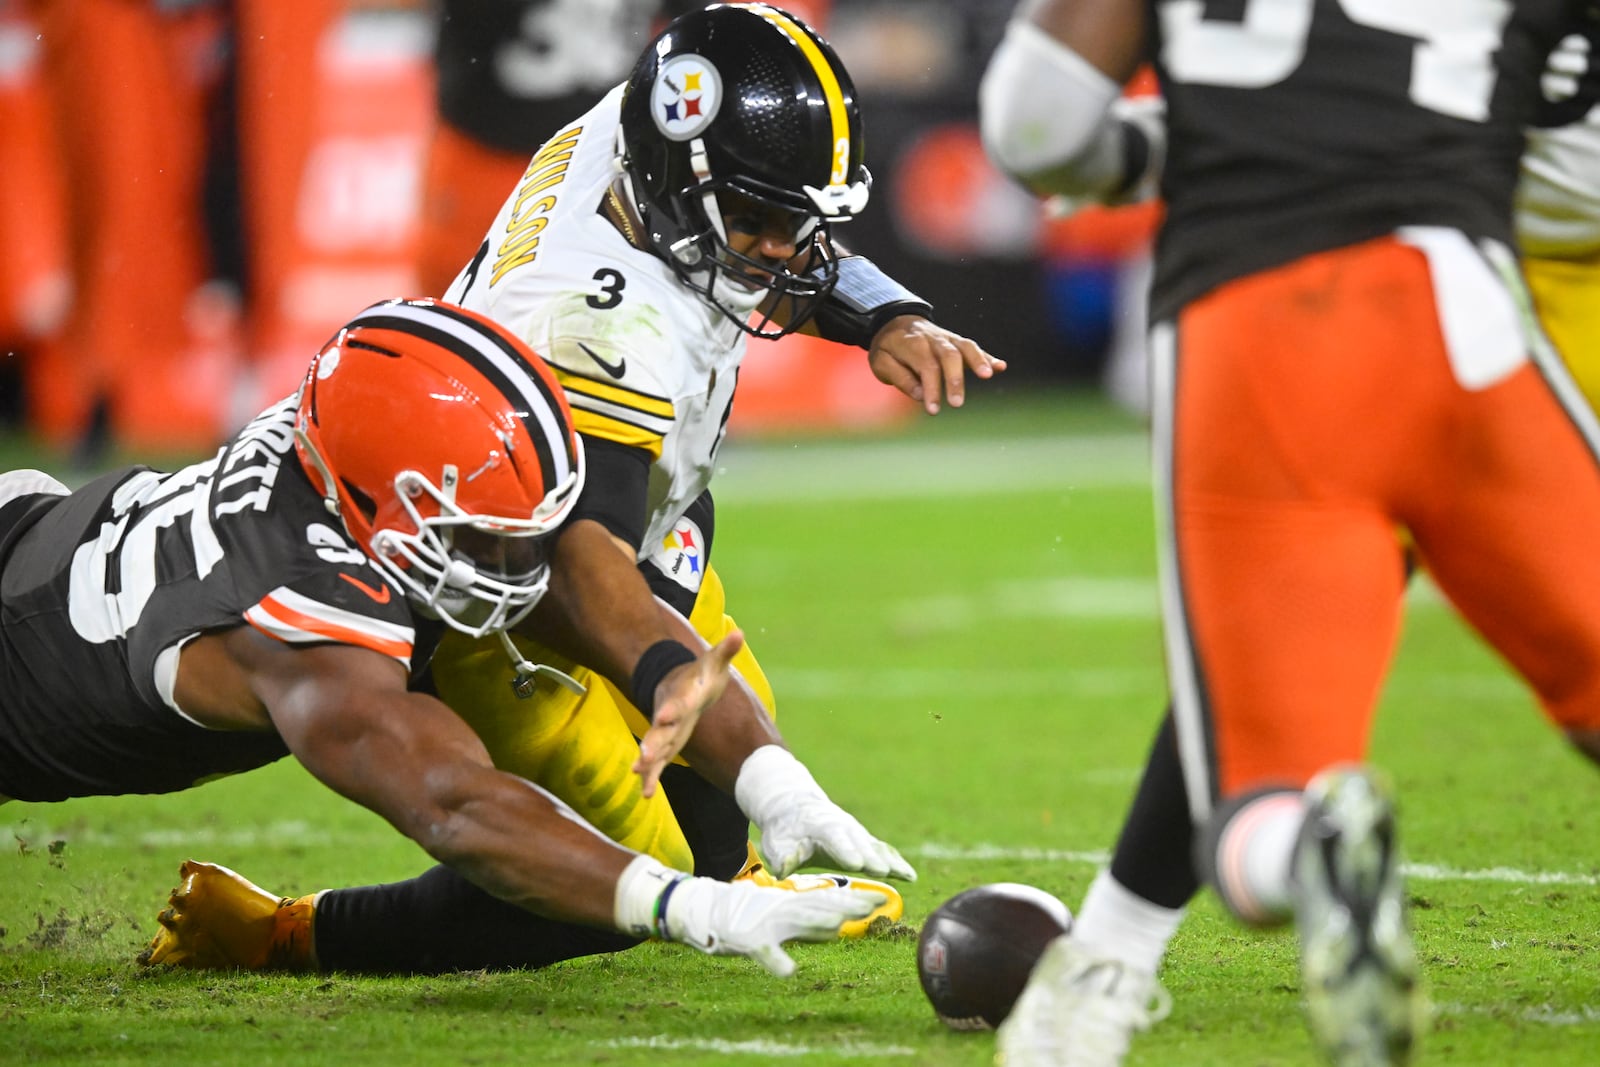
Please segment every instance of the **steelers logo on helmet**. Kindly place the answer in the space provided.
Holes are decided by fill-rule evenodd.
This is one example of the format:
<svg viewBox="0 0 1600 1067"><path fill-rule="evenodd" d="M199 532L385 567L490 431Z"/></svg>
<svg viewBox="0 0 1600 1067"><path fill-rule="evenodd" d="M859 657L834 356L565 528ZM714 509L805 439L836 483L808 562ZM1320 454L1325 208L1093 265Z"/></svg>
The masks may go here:
<svg viewBox="0 0 1600 1067"><path fill-rule="evenodd" d="M656 76L651 95L651 113L657 127L664 136L673 141L688 141L701 133L713 120L722 102L722 80L717 68L697 54L675 56L663 63Z"/></svg>

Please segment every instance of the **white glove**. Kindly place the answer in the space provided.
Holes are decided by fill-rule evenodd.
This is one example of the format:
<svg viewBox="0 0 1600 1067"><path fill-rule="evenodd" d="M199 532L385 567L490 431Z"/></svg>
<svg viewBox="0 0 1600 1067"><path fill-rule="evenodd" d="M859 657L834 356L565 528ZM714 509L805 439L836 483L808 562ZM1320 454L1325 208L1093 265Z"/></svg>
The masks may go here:
<svg viewBox="0 0 1600 1067"><path fill-rule="evenodd" d="M771 872L781 880L819 854L824 856L843 869L879 877L890 876L914 881L917 873L895 848L869 834L859 821L830 800L804 766L791 753L777 745L766 745L753 752L742 765L735 782L734 796L740 808L761 832L761 849Z"/></svg>
<svg viewBox="0 0 1600 1067"><path fill-rule="evenodd" d="M883 894L867 890L831 888L800 893L742 882L728 883L673 871L649 856L640 855L625 869L618 882L614 907L618 929L640 936L654 936L691 946L710 955L751 957L777 978L791 977L797 964L780 946L790 940L822 942L837 940L841 924L863 918L887 901Z"/></svg>

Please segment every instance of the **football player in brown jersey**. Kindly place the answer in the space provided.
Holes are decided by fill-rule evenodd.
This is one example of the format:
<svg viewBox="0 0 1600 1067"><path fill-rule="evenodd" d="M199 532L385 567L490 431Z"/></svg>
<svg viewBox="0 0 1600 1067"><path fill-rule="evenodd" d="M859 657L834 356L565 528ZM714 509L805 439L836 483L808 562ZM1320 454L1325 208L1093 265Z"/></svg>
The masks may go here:
<svg viewBox="0 0 1600 1067"><path fill-rule="evenodd" d="M1397 632L1408 536L1452 600L1525 678L1577 749L1600 759L1600 569L1583 546L1600 513L1595 421L1532 320L1514 257L1511 208L1524 127L1534 116L1543 59L1564 33L1583 25L1585 5L1535 0L1474 9L1351 0L1250 0L1230 18L1193 4L1123 0L1046 0L1026 4L990 67L981 98L986 142L997 161L1040 194L1107 199L1125 196L1158 173L1169 213L1157 246L1152 338L1162 583L1174 715L1157 743L1128 826L1152 810L1188 812L1201 831L1198 864L1228 907L1249 923L1297 922L1312 1034L1336 1064L1402 1063L1411 1053L1425 1003L1403 910L1392 806L1381 776L1362 763L1375 700ZM999 1037L1005 1064L1120 1064L1133 1034L1165 1012L1153 975L1195 881L1182 855L1189 835L1157 819L1137 837L1125 832L1112 867L1095 881L1073 934L1051 946ZM1113 102L1149 41L1166 103L1165 124ZM1117 876L1161 884L1163 866L1180 869L1155 896L1132 891Z"/></svg>
<svg viewBox="0 0 1600 1067"><path fill-rule="evenodd" d="M315 356L301 390L260 414L213 458L167 474L141 467L114 471L73 492L37 470L0 474L0 794L22 800L171 792L292 754L329 788L375 811L496 906L522 916L570 955L621 948L651 936L756 959L776 975L795 969L780 945L791 938L828 938L885 902L881 894L841 887L806 893L694 877L607 838L544 787L496 766L483 740L449 707L414 683L442 632L488 638L512 649L506 630L524 625L549 638L536 609L571 599L552 553L585 483L585 461L571 411L551 369L507 331L482 316L429 300L375 304L350 322ZM205 899L179 899L151 953L193 965L309 966L315 958L312 900L263 900L219 868L185 865L186 895L201 880L227 887ZM736 781L743 758L778 745L768 719L748 701L730 723L723 694L743 638L735 630L709 648L681 626L700 653L649 675L663 756L683 750L721 780ZM624 686L655 632L618 616L616 627L586 638L588 657ZM888 849L863 833L853 844Z"/></svg>

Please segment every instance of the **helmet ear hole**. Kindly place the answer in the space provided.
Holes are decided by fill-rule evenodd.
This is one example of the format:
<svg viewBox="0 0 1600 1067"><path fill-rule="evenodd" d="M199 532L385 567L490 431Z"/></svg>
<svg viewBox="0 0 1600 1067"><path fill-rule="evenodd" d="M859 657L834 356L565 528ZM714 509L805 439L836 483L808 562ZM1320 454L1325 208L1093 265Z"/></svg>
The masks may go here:
<svg viewBox="0 0 1600 1067"><path fill-rule="evenodd" d="M342 486L364 519L370 524L375 518L377 510L376 503L373 498L347 479L341 479Z"/></svg>

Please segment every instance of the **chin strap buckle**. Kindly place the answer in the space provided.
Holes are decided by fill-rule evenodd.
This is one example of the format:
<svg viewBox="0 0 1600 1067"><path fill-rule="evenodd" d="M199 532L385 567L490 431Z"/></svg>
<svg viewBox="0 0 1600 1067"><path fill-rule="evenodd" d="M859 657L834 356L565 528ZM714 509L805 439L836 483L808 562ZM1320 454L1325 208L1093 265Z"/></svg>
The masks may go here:
<svg viewBox="0 0 1600 1067"><path fill-rule="evenodd" d="M517 699L531 699L535 693L538 679L542 676L550 679L577 696L583 696L587 691L586 687L568 674L550 665L533 663L521 654L504 630L497 632L512 663L515 675L510 684Z"/></svg>

